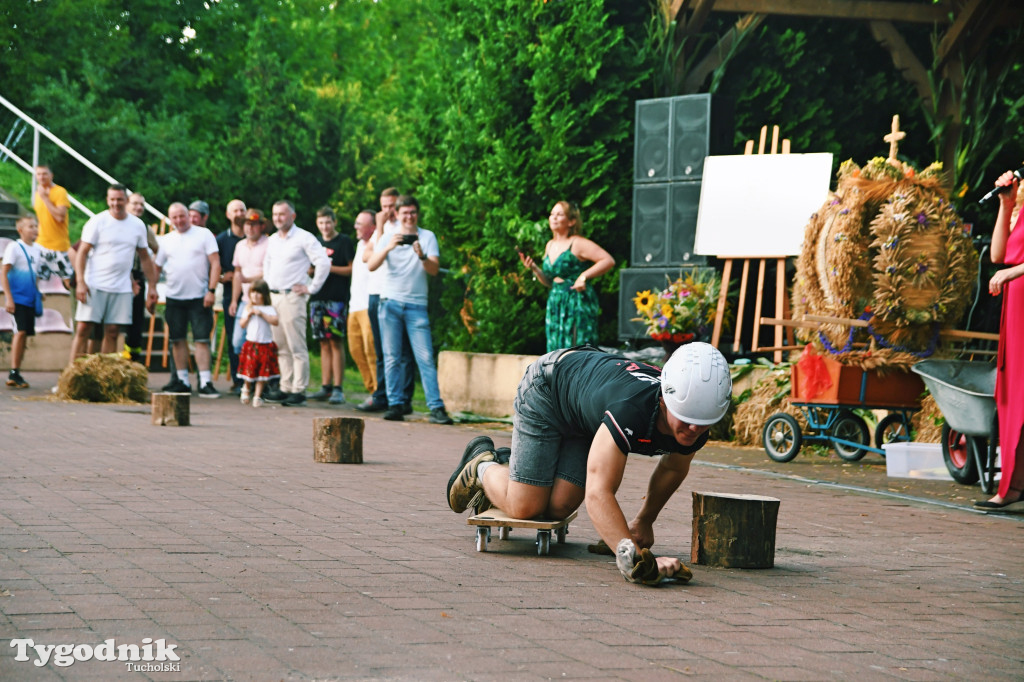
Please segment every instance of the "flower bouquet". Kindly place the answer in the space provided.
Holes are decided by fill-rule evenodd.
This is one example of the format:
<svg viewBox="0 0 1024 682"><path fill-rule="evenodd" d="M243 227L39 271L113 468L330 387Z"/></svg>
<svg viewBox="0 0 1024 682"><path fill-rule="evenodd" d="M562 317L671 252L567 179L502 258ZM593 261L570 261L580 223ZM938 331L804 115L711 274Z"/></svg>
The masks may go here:
<svg viewBox="0 0 1024 682"><path fill-rule="evenodd" d="M689 274L680 276L673 281L669 281L664 289L638 292L633 300L639 317L632 319L644 324L648 335L653 339L668 344L678 345L706 337L714 323L720 289L720 281L715 273L709 270L695 270Z"/></svg>

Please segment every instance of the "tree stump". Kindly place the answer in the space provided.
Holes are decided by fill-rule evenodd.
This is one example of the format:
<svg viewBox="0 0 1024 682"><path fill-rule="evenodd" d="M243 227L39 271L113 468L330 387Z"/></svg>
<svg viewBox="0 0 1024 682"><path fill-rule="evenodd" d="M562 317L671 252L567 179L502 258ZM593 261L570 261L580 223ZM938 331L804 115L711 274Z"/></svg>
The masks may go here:
<svg viewBox="0 0 1024 682"><path fill-rule="evenodd" d="M152 412L152 424L163 426L190 426L190 394L184 393L153 393L151 398Z"/></svg>
<svg viewBox="0 0 1024 682"><path fill-rule="evenodd" d="M771 568L774 564L776 528L780 499L760 496L736 494L734 495L692 491L693 507L691 562L697 564L729 568Z"/></svg>
<svg viewBox="0 0 1024 682"><path fill-rule="evenodd" d="M364 420L359 418L337 417L325 417L313 419L313 433L314 461L324 463L362 463Z"/></svg>

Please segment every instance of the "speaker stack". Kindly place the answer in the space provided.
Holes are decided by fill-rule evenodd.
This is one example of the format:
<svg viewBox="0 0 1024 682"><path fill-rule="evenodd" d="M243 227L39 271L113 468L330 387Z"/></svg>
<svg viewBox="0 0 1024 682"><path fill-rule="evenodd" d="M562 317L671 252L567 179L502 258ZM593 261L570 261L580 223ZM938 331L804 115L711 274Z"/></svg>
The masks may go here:
<svg viewBox="0 0 1024 682"><path fill-rule="evenodd" d="M707 266L707 258L693 253L704 160L708 155L728 154L732 148L733 125L732 106L727 100L707 94L636 101L635 114L634 190L633 195L631 266L620 271L619 340L641 339L645 337L644 327L631 319L637 315L632 300L639 291L664 287L667 279L675 279L683 269Z"/></svg>

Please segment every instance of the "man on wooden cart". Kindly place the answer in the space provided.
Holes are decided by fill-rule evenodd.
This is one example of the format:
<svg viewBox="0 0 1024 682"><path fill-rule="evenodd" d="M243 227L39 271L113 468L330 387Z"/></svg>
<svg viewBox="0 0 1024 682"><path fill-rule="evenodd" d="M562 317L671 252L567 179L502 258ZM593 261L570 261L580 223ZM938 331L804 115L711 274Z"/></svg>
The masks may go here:
<svg viewBox="0 0 1024 682"><path fill-rule="evenodd" d="M626 581L655 584L668 577L689 581L691 571L676 558L654 556L649 549L654 544L653 521L686 477L693 455L707 442L709 428L727 413L732 389L728 363L719 351L707 343L691 343L678 348L662 369L585 346L549 352L528 367L515 397L511 451L498 455L489 436L476 437L469 443L447 486L449 506L458 514L474 506L478 513L494 505L516 519L565 519L584 502L593 525L608 546L616 549L616 563ZM629 524L615 496L630 452L648 456L660 456L640 510Z"/></svg>

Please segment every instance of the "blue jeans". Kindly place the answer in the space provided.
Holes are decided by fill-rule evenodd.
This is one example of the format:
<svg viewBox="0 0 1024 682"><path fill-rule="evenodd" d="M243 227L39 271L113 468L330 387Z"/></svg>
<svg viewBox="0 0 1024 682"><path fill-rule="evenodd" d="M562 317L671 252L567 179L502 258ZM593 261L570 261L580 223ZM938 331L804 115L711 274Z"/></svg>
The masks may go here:
<svg viewBox="0 0 1024 682"><path fill-rule="evenodd" d="M246 306L245 297L241 297L238 303L236 311L236 316L232 318L232 332L229 338L231 342L231 348L236 358L239 354L244 343L246 334L246 329L241 326L240 321L244 316ZM225 320L229 319L226 314ZM239 323L235 324L236 319Z"/></svg>
<svg viewBox="0 0 1024 682"><path fill-rule="evenodd" d="M372 397L373 404L384 405L388 404L385 362L385 356L383 348L383 337L379 320L380 298L379 294L370 294L368 301L368 314L374 339L374 347L377 359L376 373L378 386ZM401 359L401 372L403 379L401 386L402 403L407 404L411 403L414 390L414 382L415 362L407 334L403 333Z"/></svg>
<svg viewBox="0 0 1024 682"><path fill-rule="evenodd" d="M432 338L426 306L399 302L394 300L381 299L379 307L379 321L382 332L388 404L392 407L400 405L403 401L402 389L405 373L401 364L402 334L407 333L421 378L428 409L443 408L444 404L440 396L437 380L437 371L433 356Z"/></svg>

